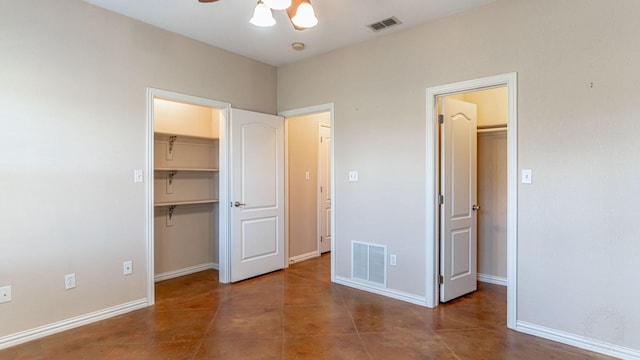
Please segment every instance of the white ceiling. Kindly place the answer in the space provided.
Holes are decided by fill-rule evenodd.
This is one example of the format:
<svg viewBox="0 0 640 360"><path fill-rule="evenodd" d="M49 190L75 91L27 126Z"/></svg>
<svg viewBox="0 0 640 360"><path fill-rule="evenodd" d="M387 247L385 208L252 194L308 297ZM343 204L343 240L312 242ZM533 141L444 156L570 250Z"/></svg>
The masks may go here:
<svg viewBox="0 0 640 360"><path fill-rule="evenodd" d="M201 3L196 0L83 0L98 6L182 35L276 66L293 62L390 33L411 27L491 2L496 0L311 0L319 22L316 27L302 31L294 31L285 11L273 11L277 24L269 28L255 27L248 22L252 16L257 0L223 0L213 3ZM378 32L373 32L366 25L391 17L396 16L403 24ZM291 48L292 42L302 42L306 44L306 50L296 51Z"/></svg>

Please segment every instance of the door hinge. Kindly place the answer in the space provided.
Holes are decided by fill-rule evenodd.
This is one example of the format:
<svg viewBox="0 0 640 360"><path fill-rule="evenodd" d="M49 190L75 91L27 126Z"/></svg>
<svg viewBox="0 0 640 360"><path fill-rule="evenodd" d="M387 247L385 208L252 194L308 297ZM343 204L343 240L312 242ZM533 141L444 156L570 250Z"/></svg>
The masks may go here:
<svg viewBox="0 0 640 360"><path fill-rule="evenodd" d="M437 199L438 205L443 205L444 203L444 196L441 194L439 194Z"/></svg>
<svg viewBox="0 0 640 360"><path fill-rule="evenodd" d="M444 122L444 115L438 115L438 122L439 124L443 124Z"/></svg>
<svg viewBox="0 0 640 360"><path fill-rule="evenodd" d="M323 143L323 137L320 137L320 142Z"/></svg>
<svg viewBox="0 0 640 360"><path fill-rule="evenodd" d="M444 277L441 275L439 275L438 281L440 285L442 285L444 281Z"/></svg>
<svg viewBox="0 0 640 360"><path fill-rule="evenodd" d="M321 185L320 187L320 191L322 194L323 190L323 188Z"/></svg>
<svg viewBox="0 0 640 360"><path fill-rule="evenodd" d="M323 239L323 237L322 235L320 240L321 240L322 243Z"/></svg>

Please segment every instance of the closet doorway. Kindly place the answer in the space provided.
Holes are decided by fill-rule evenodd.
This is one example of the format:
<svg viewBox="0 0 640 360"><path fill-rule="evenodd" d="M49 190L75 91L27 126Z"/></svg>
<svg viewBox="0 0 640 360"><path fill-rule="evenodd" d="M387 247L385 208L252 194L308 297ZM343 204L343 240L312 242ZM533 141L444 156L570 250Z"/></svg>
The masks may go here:
<svg viewBox="0 0 640 360"><path fill-rule="evenodd" d="M225 128L230 106L226 103L155 89L148 89L148 185L147 258L147 295L149 304L155 303L155 282L166 280L210 269L219 270L225 257L220 257L221 239L226 239L227 207L218 205L226 202L226 167Z"/></svg>
<svg viewBox="0 0 640 360"><path fill-rule="evenodd" d="M507 153L507 90L505 86L438 97L441 118L440 128L440 193L443 197L440 212L441 223L440 230L440 274L442 278L440 289L440 302L448 301L476 290L478 281L507 286L506 255ZM468 181L461 175L468 172Z"/></svg>
<svg viewBox="0 0 640 360"><path fill-rule="evenodd" d="M442 223L441 204L448 199L441 199L441 147L439 109L440 99L448 96L503 87L506 89L506 106L507 118L506 141L507 155L506 168L506 272L507 294L507 324L509 328L515 329L517 316L517 161L517 73L512 73L427 88L426 155L427 163L426 190L426 257L427 261L426 272L426 306L431 307L436 307L440 301L442 262L452 260L442 253L441 236ZM449 267L453 265L449 262L443 265ZM469 147L475 145L475 138L473 144L469 143ZM473 266L469 264L469 270L473 270ZM474 207L469 204L470 212ZM476 207L483 205L478 203Z"/></svg>

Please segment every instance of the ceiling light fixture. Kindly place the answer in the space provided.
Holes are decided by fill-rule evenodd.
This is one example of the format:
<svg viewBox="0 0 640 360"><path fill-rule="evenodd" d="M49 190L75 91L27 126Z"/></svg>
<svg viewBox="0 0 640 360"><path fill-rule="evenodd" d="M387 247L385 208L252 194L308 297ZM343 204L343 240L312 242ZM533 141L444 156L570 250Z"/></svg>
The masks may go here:
<svg viewBox="0 0 640 360"><path fill-rule="evenodd" d="M273 10L284 10L291 6L292 1L290 0L263 0L264 4Z"/></svg>
<svg viewBox="0 0 640 360"><path fill-rule="evenodd" d="M273 17L271 10L268 6L264 4L262 0L258 0L258 2L255 8L253 16L250 20L250 23L256 26L263 27L269 27L275 25L276 21Z"/></svg>
<svg viewBox="0 0 640 360"><path fill-rule="evenodd" d="M303 28L310 28L315 26L319 22L315 15L314 11L311 5L309 0L303 0L299 5L297 9L296 15L291 19L294 25Z"/></svg>
<svg viewBox="0 0 640 360"><path fill-rule="evenodd" d="M256 26L265 27L269 27L275 25L276 21L273 17L272 10L286 10L287 14L296 30L302 30L316 26L318 22L313 8L309 0L258 0L257 4L255 8L253 17L250 19L250 23Z"/></svg>

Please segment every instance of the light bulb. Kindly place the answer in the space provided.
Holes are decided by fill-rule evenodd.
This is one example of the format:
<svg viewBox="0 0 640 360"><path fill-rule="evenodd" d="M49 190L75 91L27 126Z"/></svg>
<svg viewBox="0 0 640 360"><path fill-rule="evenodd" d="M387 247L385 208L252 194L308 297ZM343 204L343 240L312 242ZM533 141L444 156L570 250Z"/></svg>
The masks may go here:
<svg viewBox="0 0 640 360"><path fill-rule="evenodd" d="M271 9L264 4L261 0L259 0L254 11L254 16L250 19L250 23L256 26L263 27L269 27L275 25L276 22L271 13Z"/></svg>
<svg viewBox="0 0 640 360"><path fill-rule="evenodd" d="M263 0L264 4L270 8L274 10L284 10L291 6L291 0Z"/></svg>
<svg viewBox="0 0 640 360"><path fill-rule="evenodd" d="M318 24L318 20L315 16L314 11L311 5L308 1L304 1L298 6L296 14L291 20L297 26L303 28L311 28Z"/></svg>

